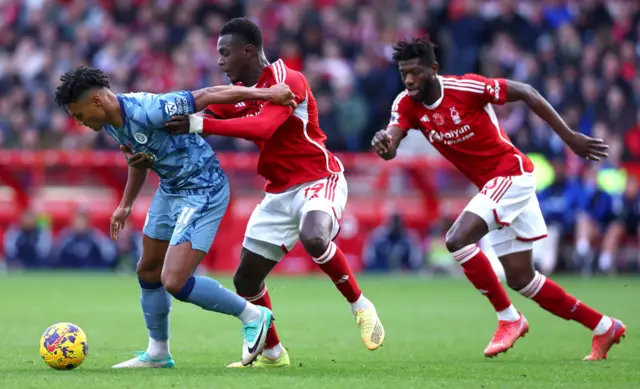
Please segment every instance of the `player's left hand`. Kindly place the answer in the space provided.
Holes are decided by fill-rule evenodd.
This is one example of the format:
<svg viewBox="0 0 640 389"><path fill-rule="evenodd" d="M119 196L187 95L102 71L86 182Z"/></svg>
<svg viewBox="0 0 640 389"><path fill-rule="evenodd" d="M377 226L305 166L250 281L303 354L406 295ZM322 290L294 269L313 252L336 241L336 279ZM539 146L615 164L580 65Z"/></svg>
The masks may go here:
<svg viewBox="0 0 640 389"><path fill-rule="evenodd" d="M276 84L270 87L269 90L271 92L268 101L279 105L290 106L295 109L297 105L294 100L295 96L287 84L281 83L280 84Z"/></svg>
<svg viewBox="0 0 640 389"><path fill-rule="evenodd" d="M172 116L170 121L165 124L165 129L169 132L173 134L188 134L190 129L190 121L189 116L183 115L177 116Z"/></svg>
<svg viewBox="0 0 640 389"><path fill-rule="evenodd" d="M599 161L608 157L608 152L609 146L601 139L592 138L579 132L574 132L565 142L574 153L587 160L594 161Z"/></svg>
<svg viewBox="0 0 640 389"><path fill-rule="evenodd" d="M155 161L155 157L149 153L139 152L134 154L128 147L121 145L120 149L124 154L126 159L129 166L136 168L152 168Z"/></svg>
<svg viewBox="0 0 640 389"><path fill-rule="evenodd" d="M386 130L380 130L375 134L373 140L372 138L371 144L375 149L376 153L381 157L386 160L391 159L395 156L395 152L392 153L391 149L392 143L392 137L388 134Z"/></svg>
<svg viewBox="0 0 640 389"><path fill-rule="evenodd" d="M124 228L126 220L131 213L131 208L127 207L119 206L114 212L111 218L110 227L110 236L113 241L116 241L118 236L119 232Z"/></svg>

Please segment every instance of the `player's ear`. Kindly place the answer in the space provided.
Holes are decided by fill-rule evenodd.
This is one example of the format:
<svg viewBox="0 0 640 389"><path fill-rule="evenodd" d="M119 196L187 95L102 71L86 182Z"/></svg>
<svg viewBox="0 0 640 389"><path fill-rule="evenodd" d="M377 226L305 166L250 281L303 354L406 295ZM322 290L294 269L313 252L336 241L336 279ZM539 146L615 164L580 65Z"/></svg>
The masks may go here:
<svg viewBox="0 0 640 389"><path fill-rule="evenodd" d="M245 46L244 50L245 54L247 57L251 57L255 51L255 46L251 44L249 44Z"/></svg>
<svg viewBox="0 0 640 389"><path fill-rule="evenodd" d="M431 66L432 71L433 75L434 80L435 79L437 75L439 68L439 64L437 62L433 62Z"/></svg>
<svg viewBox="0 0 640 389"><path fill-rule="evenodd" d="M100 95L96 94L97 95L93 95L91 99L93 105L97 107L98 107L102 106L103 102L102 98Z"/></svg>

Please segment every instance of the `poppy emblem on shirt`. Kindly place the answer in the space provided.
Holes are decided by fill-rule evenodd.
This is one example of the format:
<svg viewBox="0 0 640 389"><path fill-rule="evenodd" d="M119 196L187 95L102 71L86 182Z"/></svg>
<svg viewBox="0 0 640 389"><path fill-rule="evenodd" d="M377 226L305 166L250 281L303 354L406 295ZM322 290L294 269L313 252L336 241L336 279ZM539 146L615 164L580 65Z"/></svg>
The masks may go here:
<svg viewBox="0 0 640 389"><path fill-rule="evenodd" d="M444 124L444 117L440 114L439 113L435 113L433 116L433 121L434 121L436 125L441 126Z"/></svg>

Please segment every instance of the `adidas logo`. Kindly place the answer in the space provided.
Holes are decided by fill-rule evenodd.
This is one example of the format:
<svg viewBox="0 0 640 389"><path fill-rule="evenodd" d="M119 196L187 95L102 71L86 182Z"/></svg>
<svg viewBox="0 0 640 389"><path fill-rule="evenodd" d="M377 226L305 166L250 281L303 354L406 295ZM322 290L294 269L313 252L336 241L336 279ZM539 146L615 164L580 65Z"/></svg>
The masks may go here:
<svg viewBox="0 0 640 389"><path fill-rule="evenodd" d="M333 283L336 285L338 285L348 281L349 277L348 275L344 275L337 281Z"/></svg>
<svg viewBox="0 0 640 389"><path fill-rule="evenodd" d="M430 121L427 115L426 114L419 120L422 122L430 122Z"/></svg>
<svg viewBox="0 0 640 389"><path fill-rule="evenodd" d="M246 104L244 102L240 102L236 104L235 107L237 108L246 107Z"/></svg>

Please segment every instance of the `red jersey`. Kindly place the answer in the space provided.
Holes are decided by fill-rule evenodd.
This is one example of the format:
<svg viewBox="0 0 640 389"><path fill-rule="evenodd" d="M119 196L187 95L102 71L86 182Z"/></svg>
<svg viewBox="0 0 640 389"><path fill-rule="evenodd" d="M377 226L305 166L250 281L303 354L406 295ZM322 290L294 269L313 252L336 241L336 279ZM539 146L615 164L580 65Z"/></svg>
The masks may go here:
<svg viewBox="0 0 640 389"><path fill-rule="evenodd" d="M265 191L271 193L277 193L285 191L292 186L321 179L343 171L342 163L325 147L326 134L320 129L316 101L303 74L288 68L280 58L264 69L256 85L260 88L268 88L275 84L284 83L288 85L295 96L297 108L276 105L265 101L246 101L231 105L211 105L206 108L215 117L228 120L211 121L211 126L220 129L231 124L234 128L239 125L249 129L243 137L255 141L260 150L260 154L257 171L267 180ZM203 132L207 132L207 121Z"/></svg>
<svg viewBox="0 0 640 389"><path fill-rule="evenodd" d="M533 164L530 159L517 149L500 126L491 104L506 104L507 86L505 79L490 79L474 74L468 74L464 76L438 76L441 89L441 96L432 106L412 100L406 90L399 94L393 104L389 126L398 126L407 132L411 129L418 129L438 151L476 185L481 188L490 180L499 176L512 176L533 172Z"/></svg>

